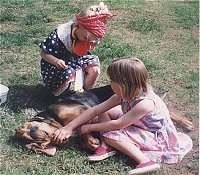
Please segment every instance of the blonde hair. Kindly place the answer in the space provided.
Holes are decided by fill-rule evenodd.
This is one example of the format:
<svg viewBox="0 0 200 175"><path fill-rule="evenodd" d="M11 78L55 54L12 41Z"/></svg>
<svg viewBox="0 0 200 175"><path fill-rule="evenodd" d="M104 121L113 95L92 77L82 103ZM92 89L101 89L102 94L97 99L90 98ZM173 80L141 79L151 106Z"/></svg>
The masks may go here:
<svg viewBox="0 0 200 175"><path fill-rule="evenodd" d="M106 5L102 2L101 2L97 5L93 5L83 9L78 15L81 16L94 16L102 14L111 14L108 9L107 5Z"/></svg>
<svg viewBox="0 0 200 175"><path fill-rule="evenodd" d="M111 81L118 83L122 88L123 97L127 99L134 98L132 97L137 97L141 92L143 93L147 92L147 91L148 72L143 62L137 58L120 58L122 59L117 59L112 62L109 66L107 70L107 73Z"/></svg>

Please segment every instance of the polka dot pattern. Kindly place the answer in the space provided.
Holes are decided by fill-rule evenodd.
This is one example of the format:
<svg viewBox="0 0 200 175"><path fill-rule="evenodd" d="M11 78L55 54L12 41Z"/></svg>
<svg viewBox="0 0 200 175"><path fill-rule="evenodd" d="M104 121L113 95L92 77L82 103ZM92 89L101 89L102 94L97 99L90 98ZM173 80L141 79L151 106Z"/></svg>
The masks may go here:
<svg viewBox="0 0 200 175"><path fill-rule="evenodd" d="M76 69L81 68L82 68L84 72L85 70L88 66L100 66L100 64L98 56L94 55L86 55L81 57L74 54L68 51L65 46L59 38L57 34L57 28L56 30L49 34L49 35L44 41L40 43L39 47L46 53L50 54L60 59L64 60L67 67L66 69L62 70L57 69L55 66L47 62L43 59L41 59L41 73L43 80L44 84L51 90L53 91L57 89L65 82L70 82L74 81Z"/></svg>

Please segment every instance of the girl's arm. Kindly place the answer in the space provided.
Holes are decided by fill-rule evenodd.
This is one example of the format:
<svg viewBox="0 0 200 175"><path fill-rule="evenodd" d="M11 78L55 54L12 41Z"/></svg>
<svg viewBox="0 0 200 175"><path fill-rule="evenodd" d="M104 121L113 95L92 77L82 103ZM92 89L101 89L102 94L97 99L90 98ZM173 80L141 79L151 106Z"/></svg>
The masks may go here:
<svg viewBox="0 0 200 175"><path fill-rule="evenodd" d="M82 124L83 124L95 117L102 113L103 113L108 110L116 106L120 103L120 98L118 95L114 94L114 95L109 98L109 99L102 103L93 107L88 109L89 110L84 111L83 113L73 120L68 124L62 128L58 129L55 133L54 135L54 139L57 143L61 142L65 139L69 138L72 134L72 131Z"/></svg>
<svg viewBox="0 0 200 175"><path fill-rule="evenodd" d="M56 57L50 54L48 54L43 51L42 50L40 54L43 59L49 63L56 66L58 69L65 69L67 66L64 61L64 60L59 59Z"/></svg>
<svg viewBox="0 0 200 175"><path fill-rule="evenodd" d="M127 127L131 125L141 118L145 115L153 111L154 107L154 102L151 100L145 99L143 100L134 106L130 111L125 114L120 118L116 120L112 120L101 123L93 124L87 124L82 126L81 129L82 134L87 133L94 131L101 131L105 132L107 131L118 130Z"/></svg>
<svg viewBox="0 0 200 175"><path fill-rule="evenodd" d="M73 120L67 125L68 129L69 127L73 130L82 124L86 123L87 122L93 118L107 111L115 106L116 106L120 103L120 99L119 96L118 96L114 94L114 95L109 98L109 99L102 103L93 107L88 109L89 110L84 111L83 113Z"/></svg>

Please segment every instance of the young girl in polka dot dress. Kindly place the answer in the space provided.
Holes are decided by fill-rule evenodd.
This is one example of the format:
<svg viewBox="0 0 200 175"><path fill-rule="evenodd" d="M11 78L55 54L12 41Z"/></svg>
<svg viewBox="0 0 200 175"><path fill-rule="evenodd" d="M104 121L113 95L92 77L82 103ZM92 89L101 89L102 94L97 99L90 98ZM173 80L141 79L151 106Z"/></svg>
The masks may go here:
<svg viewBox="0 0 200 175"><path fill-rule="evenodd" d="M92 55L91 56L90 52L99 42L104 36L106 31L106 22L112 15L108 10L107 6L102 3L98 5L92 6L87 8L76 15L74 20L68 22L60 25L52 32L49 35L44 41L40 43L41 53L41 72L45 86L48 87L55 96L58 96L68 88L71 82L75 81L75 74L77 69L81 69L84 73L84 81L83 88L86 90L91 88L94 84L100 72L100 64L98 56Z"/></svg>

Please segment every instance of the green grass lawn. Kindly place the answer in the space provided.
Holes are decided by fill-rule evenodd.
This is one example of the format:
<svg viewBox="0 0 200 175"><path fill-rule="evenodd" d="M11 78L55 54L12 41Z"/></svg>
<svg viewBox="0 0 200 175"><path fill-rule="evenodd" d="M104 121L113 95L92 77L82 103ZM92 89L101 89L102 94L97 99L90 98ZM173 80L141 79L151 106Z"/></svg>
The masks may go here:
<svg viewBox="0 0 200 175"><path fill-rule="evenodd" d="M40 60L38 44L59 24L66 22L83 7L100 1L88 0L83 1L77 0L45 0L41 1L37 0L0 0L0 20L1 24L0 39L1 58L0 59L0 83L7 85L10 89L7 102L0 106L0 145L1 149L0 160L0 174L5 175L9 175L13 174L20 175L65 175L63 174L76 175L82 174L91 175L97 174L108 175L121 175L126 174L131 168L132 161L125 156L120 154L107 160L92 164L87 161L87 153L78 147L78 141L74 139L64 147L60 149L54 157L50 157L33 153L27 150L15 142L12 138L16 128L21 124L31 118L39 111L43 110L49 103L46 92L42 86L39 64ZM121 0L106 0L104 1L115 15L112 20L108 23L108 31L106 36L103 41L94 51L100 58L102 66L101 76L96 86L107 84L108 82L105 72L107 66L114 58L124 56L136 56L142 59L146 65L150 73L151 82L158 93L168 91L166 103L173 105L182 112L189 116L196 128L194 131L188 133L193 139L194 147L192 151L187 155L181 163L176 166L171 166L163 165L161 170L153 174L173 175L178 174L191 175L198 174L199 161L198 152L198 110L199 92L199 64L198 60L199 56L199 5L198 1L163 1Z"/></svg>

